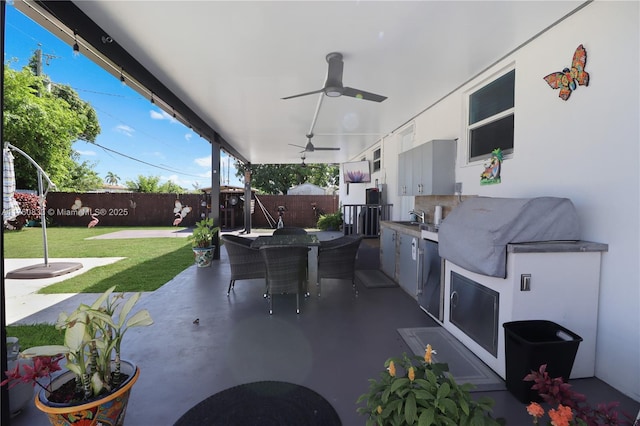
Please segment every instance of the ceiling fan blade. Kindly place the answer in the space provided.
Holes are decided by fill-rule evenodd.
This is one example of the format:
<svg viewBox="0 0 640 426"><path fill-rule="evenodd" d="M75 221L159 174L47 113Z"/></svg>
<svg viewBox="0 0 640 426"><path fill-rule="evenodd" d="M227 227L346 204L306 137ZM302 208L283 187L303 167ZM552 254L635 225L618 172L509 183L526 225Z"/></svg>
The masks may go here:
<svg viewBox="0 0 640 426"><path fill-rule="evenodd" d="M337 151L341 149L340 147L314 147L314 150L317 151Z"/></svg>
<svg viewBox="0 0 640 426"><path fill-rule="evenodd" d="M324 91L324 87L323 89L321 89L309 92L298 94L282 98L280 99L285 100L290 99L298 97L306 96L308 95L320 93Z"/></svg>
<svg viewBox="0 0 640 426"><path fill-rule="evenodd" d="M380 95L360 90L349 87L345 87L343 90L342 95L370 101L380 102L384 101L388 97Z"/></svg>
<svg viewBox="0 0 640 426"><path fill-rule="evenodd" d="M289 143L289 145L299 148L300 148L304 149L303 150L299 152L303 153L307 152L307 147L294 144Z"/></svg>

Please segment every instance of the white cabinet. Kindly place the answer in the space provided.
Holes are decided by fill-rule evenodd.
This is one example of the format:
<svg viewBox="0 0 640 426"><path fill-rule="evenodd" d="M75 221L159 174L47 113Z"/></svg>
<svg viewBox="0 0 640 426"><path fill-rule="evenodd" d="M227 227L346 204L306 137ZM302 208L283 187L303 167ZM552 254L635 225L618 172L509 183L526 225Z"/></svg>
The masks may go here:
<svg viewBox="0 0 640 426"><path fill-rule="evenodd" d="M380 244L380 265L383 272L389 277L395 281L396 261L396 237L397 233L394 229L384 226L381 227Z"/></svg>
<svg viewBox="0 0 640 426"><path fill-rule="evenodd" d="M570 378L594 377L595 373L595 355L601 254L608 249L605 244L580 242L572 243L548 243L508 244L507 249L507 275L505 279L487 276L468 271L448 261L445 262L445 305L443 326L499 375L505 379L505 336L503 324L510 321L531 320L549 320L568 329L582 337ZM489 294L498 295L490 299L499 305L495 311L489 301L483 315L492 316L497 313L497 320L485 321L486 329L478 329L474 326L467 331L462 330L469 321L455 319L455 309L452 320L452 304L459 303L460 292L452 287L452 273L456 273L478 284ZM486 344L487 339L479 337L495 335L497 342L494 350Z"/></svg>
<svg viewBox="0 0 640 426"><path fill-rule="evenodd" d="M398 284L411 296L415 299L417 299L418 276L418 271L417 267L418 263L418 242L419 238L410 234L399 232L398 235L399 240L398 253Z"/></svg>
<svg viewBox="0 0 640 426"><path fill-rule="evenodd" d="M399 154L398 181L398 195L454 195L455 183L455 167L456 145L454 140L433 140L407 151Z"/></svg>
<svg viewBox="0 0 640 426"><path fill-rule="evenodd" d="M414 150L405 151L399 154L398 183L398 195L412 195L412 183L413 175L412 171L413 167L413 162L411 156Z"/></svg>
<svg viewBox="0 0 640 426"><path fill-rule="evenodd" d="M380 266L382 270L387 276L391 278L406 292L417 301L419 277L418 265L420 264L420 249L421 233L420 228L414 225L408 226L391 221L381 221L380 252Z"/></svg>

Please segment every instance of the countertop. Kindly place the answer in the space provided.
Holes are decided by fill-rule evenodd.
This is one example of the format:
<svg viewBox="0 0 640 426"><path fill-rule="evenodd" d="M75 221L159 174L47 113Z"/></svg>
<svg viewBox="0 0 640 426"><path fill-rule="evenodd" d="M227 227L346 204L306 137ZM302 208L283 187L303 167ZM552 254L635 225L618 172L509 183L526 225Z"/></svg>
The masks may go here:
<svg viewBox="0 0 640 426"><path fill-rule="evenodd" d="M507 244L507 253L534 253L557 252L608 252L608 244L580 240L578 241L550 241L519 243L511 243ZM381 221L380 225L420 238L438 242L438 231L435 225L406 221Z"/></svg>
<svg viewBox="0 0 640 426"><path fill-rule="evenodd" d="M437 234L437 229L435 225L408 221L381 221L379 226L385 226L394 230L417 237L434 241L438 241Z"/></svg>

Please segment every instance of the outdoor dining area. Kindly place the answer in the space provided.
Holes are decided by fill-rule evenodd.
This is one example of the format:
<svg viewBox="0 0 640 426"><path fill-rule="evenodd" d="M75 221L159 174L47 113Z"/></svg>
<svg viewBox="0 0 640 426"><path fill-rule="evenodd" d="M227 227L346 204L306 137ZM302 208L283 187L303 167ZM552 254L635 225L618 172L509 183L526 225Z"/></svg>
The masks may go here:
<svg viewBox="0 0 640 426"><path fill-rule="evenodd" d="M266 284L264 296L269 300L269 313L273 314L273 295L294 293L296 297L296 313L300 313L299 294L309 297L311 289L310 285L316 284L318 297L321 292L321 278L344 279L350 280L355 290L355 264L357 251L363 239L363 235L347 235L321 242L317 235L307 233L306 229L295 227L283 227L275 230L272 235L259 236L254 239L228 234L221 237L228 253L231 270L231 275L227 295L234 289L235 281L259 278L264 278Z"/></svg>

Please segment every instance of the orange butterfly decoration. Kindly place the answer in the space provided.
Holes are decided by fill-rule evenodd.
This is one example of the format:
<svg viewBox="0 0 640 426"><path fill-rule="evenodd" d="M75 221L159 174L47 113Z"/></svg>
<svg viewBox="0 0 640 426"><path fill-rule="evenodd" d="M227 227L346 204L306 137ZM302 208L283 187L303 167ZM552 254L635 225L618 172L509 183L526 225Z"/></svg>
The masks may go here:
<svg viewBox="0 0 640 426"><path fill-rule="evenodd" d="M588 86L589 78L589 74L585 71L586 61L586 51L581 43L577 48L574 54L571 69L565 67L562 72L554 72L544 77L544 79L552 89L560 89L559 97L566 101L578 85L584 86Z"/></svg>

